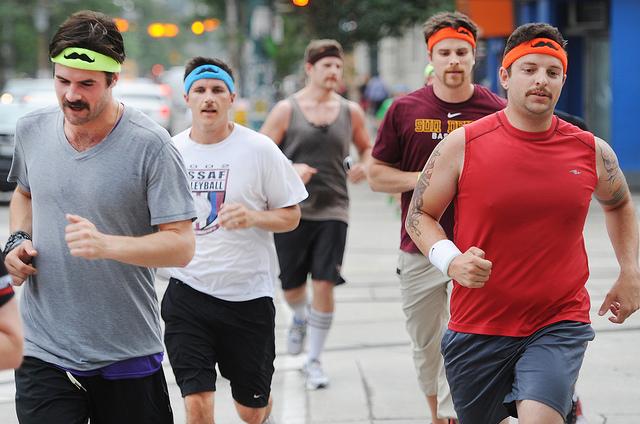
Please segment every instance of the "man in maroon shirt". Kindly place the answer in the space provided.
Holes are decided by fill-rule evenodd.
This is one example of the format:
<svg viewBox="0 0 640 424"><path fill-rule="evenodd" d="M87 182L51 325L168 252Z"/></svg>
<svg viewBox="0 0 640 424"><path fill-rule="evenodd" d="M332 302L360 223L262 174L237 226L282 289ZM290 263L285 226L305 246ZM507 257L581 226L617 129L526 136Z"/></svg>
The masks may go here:
<svg viewBox="0 0 640 424"><path fill-rule="evenodd" d="M437 144L453 130L503 108L505 101L485 88L471 82L474 63L477 26L468 17L460 13L444 12L433 16L424 23L424 33L428 58L434 69L433 83L394 101L382 122L372 154L372 162L368 175L369 183L375 192L401 193L402 221L406 218L408 206L420 171ZM413 343L414 361L421 389L426 396L433 424L446 424L448 418L456 418L444 374L440 345L443 331L449 316L447 287L450 279L432 266L426 257L422 255L401 225L401 243L397 271L400 279L403 307L407 319L406 326ZM443 215L440 221L448 236L452 239L453 225L453 211L450 207Z"/></svg>

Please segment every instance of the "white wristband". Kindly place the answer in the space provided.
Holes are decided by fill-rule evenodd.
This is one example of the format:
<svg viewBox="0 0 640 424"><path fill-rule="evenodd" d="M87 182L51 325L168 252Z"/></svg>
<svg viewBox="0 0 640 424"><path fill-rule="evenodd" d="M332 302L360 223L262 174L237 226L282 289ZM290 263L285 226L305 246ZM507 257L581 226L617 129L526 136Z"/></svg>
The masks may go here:
<svg viewBox="0 0 640 424"><path fill-rule="evenodd" d="M447 239L443 239L434 244L429 251L429 261L446 276L450 278L448 270L450 264L454 258L462 254L462 253L453 242Z"/></svg>

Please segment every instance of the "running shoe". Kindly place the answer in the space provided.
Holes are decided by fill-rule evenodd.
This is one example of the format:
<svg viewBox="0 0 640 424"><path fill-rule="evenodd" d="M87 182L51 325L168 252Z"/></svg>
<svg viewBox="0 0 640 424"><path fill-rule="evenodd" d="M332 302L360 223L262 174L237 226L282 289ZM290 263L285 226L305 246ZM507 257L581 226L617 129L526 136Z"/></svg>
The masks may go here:
<svg viewBox="0 0 640 424"><path fill-rule="evenodd" d="M301 353L303 349L306 332L306 328L307 324L305 320L300 321L295 318L293 318L291 326L288 331L287 346L287 350L289 354L293 355L297 355Z"/></svg>
<svg viewBox="0 0 640 424"><path fill-rule="evenodd" d="M329 380L323 370L320 362L316 360L308 361L304 366L303 371L306 376L306 388L309 390L315 390L327 387L329 384Z"/></svg>
<svg viewBox="0 0 640 424"><path fill-rule="evenodd" d="M572 408L566 420L567 424L588 424L588 422L583 414L581 401L578 397L574 395L574 398L572 402Z"/></svg>

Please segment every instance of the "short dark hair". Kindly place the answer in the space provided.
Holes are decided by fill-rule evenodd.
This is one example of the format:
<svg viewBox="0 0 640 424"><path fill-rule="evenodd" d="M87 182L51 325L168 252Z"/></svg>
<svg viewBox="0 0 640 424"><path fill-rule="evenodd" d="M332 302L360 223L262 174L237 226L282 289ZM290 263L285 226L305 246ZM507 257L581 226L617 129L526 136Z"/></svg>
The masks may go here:
<svg viewBox="0 0 640 424"><path fill-rule="evenodd" d="M458 28L462 27L472 32L473 38L477 40L478 32L478 26L466 15L459 12L439 12L425 21L423 25L423 31L425 43L428 43L428 39L436 32L444 28L450 27L457 30Z"/></svg>
<svg viewBox="0 0 640 424"><path fill-rule="evenodd" d="M102 13L93 11L86 10L75 13L62 23L53 37L49 45L49 56L54 57L58 55L65 49L69 47L76 47L85 48L105 55L114 59L119 63L123 63L126 57L123 38L115 23L112 18Z"/></svg>
<svg viewBox="0 0 640 424"><path fill-rule="evenodd" d="M555 27L546 23L527 23L516 28L506 41L503 58L515 47L527 41L537 38L548 38L558 43L566 51L567 42L564 38L559 30Z"/></svg>
<svg viewBox="0 0 640 424"><path fill-rule="evenodd" d="M52 39L49 45L49 56L54 57L58 55L65 49L71 47L76 47L88 49L105 55L115 60L119 63L123 63L126 57L123 38L114 21L112 18L102 13L88 10L85 10L74 13L61 24ZM105 72L106 75L107 85L111 85L113 78L113 73L109 72Z"/></svg>
<svg viewBox="0 0 640 424"><path fill-rule="evenodd" d="M343 49L340 43L333 39L317 39L311 41L306 48L304 57L305 63L309 63L313 64L322 58L331 56L343 59Z"/></svg>
<svg viewBox="0 0 640 424"><path fill-rule="evenodd" d="M227 72L233 81L235 82L232 69L223 61L219 59L215 58L209 58L200 56L196 56L189 60L185 66L185 70L183 80L186 80L187 76L196 68L203 65L214 65L222 69Z"/></svg>

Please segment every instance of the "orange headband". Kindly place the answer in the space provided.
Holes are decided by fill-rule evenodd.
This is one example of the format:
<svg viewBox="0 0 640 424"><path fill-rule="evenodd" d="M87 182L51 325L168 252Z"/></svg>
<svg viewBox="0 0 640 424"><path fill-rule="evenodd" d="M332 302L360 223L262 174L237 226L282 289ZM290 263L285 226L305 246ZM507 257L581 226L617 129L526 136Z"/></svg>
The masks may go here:
<svg viewBox="0 0 640 424"><path fill-rule="evenodd" d="M474 37L471 31L461 26L456 29L452 27L446 27L437 31L428 38L427 45L430 52L436 44L444 39L449 38L454 38L461 39L470 43L474 49L476 46L476 42Z"/></svg>
<svg viewBox="0 0 640 424"><path fill-rule="evenodd" d="M516 46L505 55L502 62L502 67L507 68L514 62L521 57L530 54L544 54L556 57L562 62L564 74L567 74L568 61L566 52L562 46L555 41L547 38L536 38L525 42L524 42Z"/></svg>

